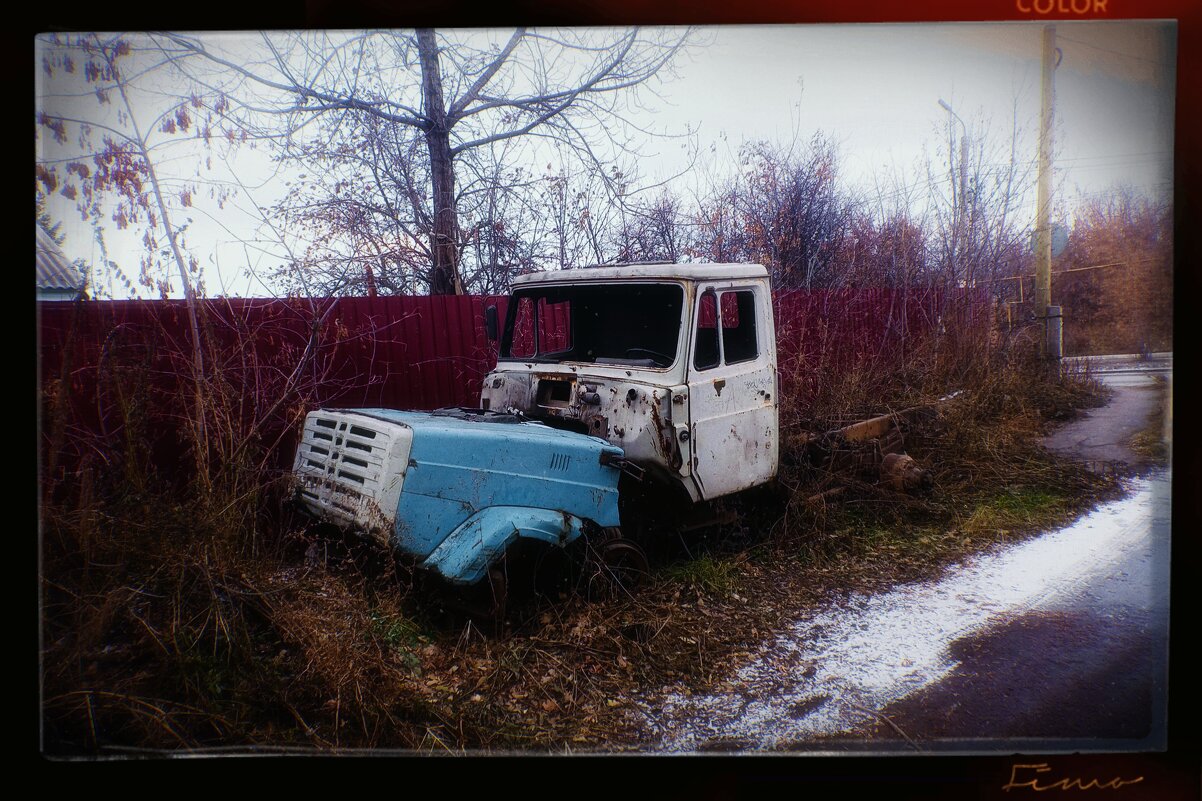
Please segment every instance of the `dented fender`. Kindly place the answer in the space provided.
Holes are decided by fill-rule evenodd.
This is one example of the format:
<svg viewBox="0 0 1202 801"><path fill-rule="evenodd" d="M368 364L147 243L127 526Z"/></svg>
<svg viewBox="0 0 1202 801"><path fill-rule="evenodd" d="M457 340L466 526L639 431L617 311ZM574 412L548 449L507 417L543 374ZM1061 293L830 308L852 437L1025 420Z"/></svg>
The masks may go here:
<svg viewBox="0 0 1202 801"><path fill-rule="evenodd" d="M493 506L484 509L473 515L452 533L420 564L421 568L433 570L452 583L462 585L475 584L485 576L489 567L501 558L509 547L520 538L539 540L554 546L564 547L582 535L583 520L563 511L525 507Z"/></svg>

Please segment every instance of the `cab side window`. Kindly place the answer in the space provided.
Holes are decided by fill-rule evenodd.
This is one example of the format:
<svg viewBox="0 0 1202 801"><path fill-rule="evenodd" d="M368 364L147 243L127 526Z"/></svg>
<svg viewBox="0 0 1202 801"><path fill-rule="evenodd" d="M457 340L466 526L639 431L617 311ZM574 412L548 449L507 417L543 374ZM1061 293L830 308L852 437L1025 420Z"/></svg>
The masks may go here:
<svg viewBox="0 0 1202 801"><path fill-rule="evenodd" d="M752 360L758 356L758 346L756 332L754 296L753 291L745 291L725 292L721 294L721 320L722 346L725 364L732 364Z"/></svg>
<svg viewBox="0 0 1202 801"><path fill-rule="evenodd" d="M755 296L752 290L743 290L716 292L711 289L705 291L700 297L698 303L696 336L694 346L694 368L698 370L710 369L722 364L729 365L756 359L759 355L755 314Z"/></svg>
<svg viewBox="0 0 1202 801"><path fill-rule="evenodd" d="M538 355L567 351L571 346L570 328L571 310L569 301L550 302L545 297L539 299L537 311L538 329Z"/></svg>
<svg viewBox="0 0 1202 801"><path fill-rule="evenodd" d="M699 299L696 337L694 351L694 368L698 370L710 369L717 366L720 361L717 304L717 296L713 290L706 290Z"/></svg>
<svg viewBox="0 0 1202 801"><path fill-rule="evenodd" d="M534 356L536 352L535 347L536 342L535 331L535 315L534 304L531 298L522 296L519 300L509 351L509 355L516 358L529 358Z"/></svg>

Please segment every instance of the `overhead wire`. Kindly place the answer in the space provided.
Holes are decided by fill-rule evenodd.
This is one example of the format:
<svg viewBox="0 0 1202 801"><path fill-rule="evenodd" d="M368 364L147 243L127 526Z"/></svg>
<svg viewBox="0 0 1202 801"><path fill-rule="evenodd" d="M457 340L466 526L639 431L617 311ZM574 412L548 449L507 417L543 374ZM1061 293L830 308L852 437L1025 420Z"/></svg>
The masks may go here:
<svg viewBox="0 0 1202 801"><path fill-rule="evenodd" d="M1150 59L1115 50L1068 37L1058 33L1056 37L1057 41L1067 41L1097 50L1119 56L1147 63L1156 66L1161 66L1158 62Z"/></svg>

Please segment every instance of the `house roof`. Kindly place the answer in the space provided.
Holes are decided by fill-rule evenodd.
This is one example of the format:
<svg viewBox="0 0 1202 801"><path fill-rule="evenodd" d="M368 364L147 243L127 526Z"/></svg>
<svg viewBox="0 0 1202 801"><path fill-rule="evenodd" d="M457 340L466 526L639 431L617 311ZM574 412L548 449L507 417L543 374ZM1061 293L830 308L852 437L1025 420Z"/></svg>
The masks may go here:
<svg viewBox="0 0 1202 801"><path fill-rule="evenodd" d="M35 223L36 235L35 269L36 277L36 289L47 290L82 290L85 284L84 276L73 265L58 245L42 226Z"/></svg>

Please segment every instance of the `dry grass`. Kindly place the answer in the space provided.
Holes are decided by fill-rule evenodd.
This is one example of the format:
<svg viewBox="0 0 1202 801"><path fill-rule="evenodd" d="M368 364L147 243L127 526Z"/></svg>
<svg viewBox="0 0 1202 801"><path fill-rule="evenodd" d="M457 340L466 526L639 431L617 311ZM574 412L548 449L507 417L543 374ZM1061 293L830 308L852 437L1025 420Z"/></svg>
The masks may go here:
<svg viewBox="0 0 1202 801"><path fill-rule="evenodd" d="M1033 381L1023 349L1014 345L977 352L933 349L903 364L833 376L814 396L786 404L781 416L792 427L834 420L848 410L867 415L940 397L950 389L967 390L915 435L909 451L935 471L937 489L924 499L895 494L864 477L827 475L803 462L784 469L782 504L751 503L735 526L690 540L687 556L654 566L650 585L636 594L593 604L571 595L514 618L503 636L487 636L471 621L444 611L390 555L361 542L303 529L280 509L280 484L213 483L201 498L159 480L136 442L106 465L85 465L48 500L43 511L43 648L45 749L57 754L221 748L394 749L423 752L608 751L639 748L656 730L636 702L639 693L666 686L700 689L721 678L802 608L829 593L932 575L964 554L1066 519L1113 486L1042 451L1035 442L1047 421L1091 400L1098 391L1080 376ZM841 494L806 500L837 485ZM129 431L140 430L132 408Z"/></svg>
<svg viewBox="0 0 1202 801"><path fill-rule="evenodd" d="M1166 440L1166 404L1162 402L1157 404L1144 427L1131 438L1129 445L1132 450L1150 465L1162 465L1167 463L1169 458L1169 446ZM1157 382L1160 392L1167 397L1168 387L1166 380L1158 377Z"/></svg>

